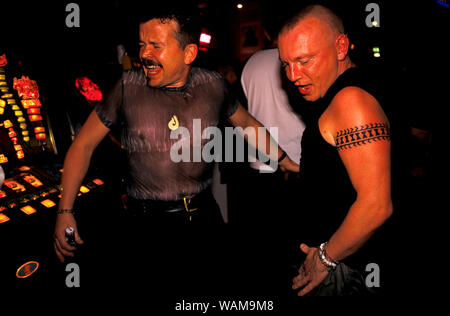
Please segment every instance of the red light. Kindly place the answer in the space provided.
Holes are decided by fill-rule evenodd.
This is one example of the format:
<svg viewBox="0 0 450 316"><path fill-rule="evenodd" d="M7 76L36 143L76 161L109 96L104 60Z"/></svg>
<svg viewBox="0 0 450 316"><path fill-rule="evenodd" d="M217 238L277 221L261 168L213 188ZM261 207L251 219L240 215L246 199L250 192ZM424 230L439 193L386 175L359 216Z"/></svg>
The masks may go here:
<svg viewBox="0 0 450 316"><path fill-rule="evenodd" d="M46 134L44 133L38 133L40 134L36 134L36 139L42 139L40 140L46 139Z"/></svg>
<svg viewBox="0 0 450 316"><path fill-rule="evenodd" d="M27 110L27 114L40 114L40 108L28 108Z"/></svg>
<svg viewBox="0 0 450 316"><path fill-rule="evenodd" d="M45 127L35 127L34 131L36 134L45 132Z"/></svg>
<svg viewBox="0 0 450 316"><path fill-rule="evenodd" d="M204 33L201 33L200 38L200 43L203 44L210 44L212 36L208 34Z"/></svg>
<svg viewBox="0 0 450 316"><path fill-rule="evenodd" d="M30 121L34 122L35 121L42 121L42 116L40 115L31 115L29 116L30 120Z"/></svg>
<svg viewBox="0 0 450 316"><path fill-rule="evenodd" d="M16 152L18 160L19 159L20 159L24 158L24 154L22 150L20 150Z"/></svg>

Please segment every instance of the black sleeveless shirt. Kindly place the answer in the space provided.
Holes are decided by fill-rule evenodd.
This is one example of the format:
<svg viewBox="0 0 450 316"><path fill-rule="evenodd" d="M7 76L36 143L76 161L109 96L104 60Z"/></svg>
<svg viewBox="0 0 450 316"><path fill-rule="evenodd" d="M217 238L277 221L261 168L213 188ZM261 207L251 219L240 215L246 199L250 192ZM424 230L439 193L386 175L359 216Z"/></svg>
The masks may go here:
<svg viewBox="0 0 450 316"><path fill-rule="evenodd" d="M300 172L302 181L299 202L301 206L300 211L303 219L301 237L315 247L320 243L328 240L341 224L356 198L356 192L353 187L346 169L336 148L325 141L320 132L318 121L339 91L350 86L356 86L370 93L366 87L359 68L350 68L337 78L333 85L329 88L324 97L314 102L305 102L302 116L306 125L302 140L302 155L300 163ZM349 104L349 111L351 111L351 104Z"/></svg>

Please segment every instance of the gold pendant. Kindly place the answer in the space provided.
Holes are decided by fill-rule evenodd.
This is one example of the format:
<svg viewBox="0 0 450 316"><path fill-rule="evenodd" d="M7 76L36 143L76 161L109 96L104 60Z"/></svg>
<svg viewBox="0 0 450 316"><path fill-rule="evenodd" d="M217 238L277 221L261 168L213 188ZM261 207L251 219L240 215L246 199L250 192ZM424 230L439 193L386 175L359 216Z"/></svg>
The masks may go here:
<svg viewBox="0 0 450 316"><path fill-rule="evenodd" d="M174 130L178 129L179 125L179 123L178 119L176 115L173 115L171 119L168 124L169 129L173 131Z"/></svg>

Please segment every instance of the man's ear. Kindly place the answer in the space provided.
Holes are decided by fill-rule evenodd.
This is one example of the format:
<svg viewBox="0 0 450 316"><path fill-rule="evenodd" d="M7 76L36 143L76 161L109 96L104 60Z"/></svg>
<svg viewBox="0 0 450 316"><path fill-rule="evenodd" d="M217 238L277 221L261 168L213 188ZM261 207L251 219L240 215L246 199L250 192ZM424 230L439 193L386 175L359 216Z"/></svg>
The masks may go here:
<svg viewBox="0 0 450 316"><path fill-rule="evenodd" d="M346 34L341 34L337 36L336 41L336 47L338 59L340 61L344 60L347 55L349 47L349 40Z"/></svg>
<svg viewBox="0 0 450 316"><path fill-rule="evenodd" d="M186 65L190 65L196 58L198 53L198 46L195 44L189 44L185 47L184 51L185 55L184 60Z"/></svg>

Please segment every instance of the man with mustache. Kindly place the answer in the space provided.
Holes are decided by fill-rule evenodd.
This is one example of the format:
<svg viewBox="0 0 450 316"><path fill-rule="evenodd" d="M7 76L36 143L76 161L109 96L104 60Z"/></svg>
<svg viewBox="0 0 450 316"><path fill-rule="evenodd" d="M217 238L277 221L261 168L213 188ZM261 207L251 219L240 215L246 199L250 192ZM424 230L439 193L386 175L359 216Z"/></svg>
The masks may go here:
<svg viewBox="0 0 450 316"><path fill-rule="evenodd" d="M125 125L121 138L122 144L128 155L129 179L127 186L128 206L126 217L132 219L133 226L126 231L128 235L138 234L134 240L146 249L140 240L141 234L156 232L161 227L168 227L169 231L177 234L175 227L195 225L212 226L223 222L220 212L210 190L212 175L212 164L204 161L196 162L173 162L169 152L176 141L170 137L172 131L182 126L190 130L192 135L193 119L201 119L202 130L208 127L216 127L220 119L227 119L233 126L258 128L262 126L237 101L228 90L224 80L218 73L190 66L197 57L199 35L191 18L176 12L164 12L160 14L155 10L148 10L153 15L142 20L139 29L140 56L143 69L126 72L102 104L97 106L87 120L67 153L62 180L62 195L59 205L54 235L55 241L54 247L59 260L63 262L67 256L73 257L75 248L65 242L64 231L68 226L74 227L75 241L78 245L83 243L78 231L72 209L76 195L87 170L92 153L101 140L107 135L111 127L123 121ZM272 161L278 161L281 168L298 172L298 166L276 145L277 151L266 153ZM263 138L268 149L275 142L265 130L263 133L257 132L257 139ZM157 240L167 242L172 236L163 236ZM177 268L190 262L177 262ZM211 236L207 236L196 242L202 243ZM175 247L181 247L178 238ZM185 237L181 243L192 237Z"/></svg>
<svg viewBox="0 0 450 316"><path fill-rule="evenodd" d="M306 124L302 142L301 175L304 185L299 189L302 220L297 231L303 242L299 247L307 256L293 281L293 289L300 290L297 295L304 295L315 289L317 295L341 295L352 292L351 286L346 286L356 274L346 265L338 263L343 259L350 261L358 257L356 253L392 214L390 158L390 136L388 120L375 95L368 92L360 71L348 56L349 42L340 19L330 9L315 4L302 10L286 23L279 34L279 49L281 62L287 76L295 85L302 96L310 104L305 104L302 114ZM370 261L361 263L367 265Z"/></svg>

